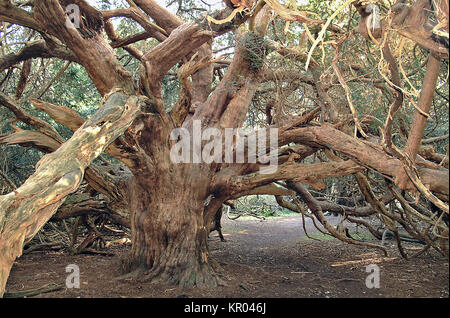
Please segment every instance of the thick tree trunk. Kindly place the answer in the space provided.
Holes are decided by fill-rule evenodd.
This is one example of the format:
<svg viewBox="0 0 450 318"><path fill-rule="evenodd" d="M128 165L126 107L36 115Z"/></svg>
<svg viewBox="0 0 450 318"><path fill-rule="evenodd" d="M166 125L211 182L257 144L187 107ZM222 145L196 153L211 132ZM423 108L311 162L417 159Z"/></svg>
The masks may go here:
<svg viewBox="0 0 450 318"><path fill-rule="evenodd" d="M174 178L142 176L135 178L130 208L133 212L131 217L132 229L132 249L127 260L123 263L125 271L132 271L139 276L150 279L157 278L162 281L183 286L203 286L212 287L217 285L217 280L209 260L207 244L207 238L209 230L208 222L204 220L204 187L197 187L198 183L192 182L191 186L179 183L179 179Z"/></svg>

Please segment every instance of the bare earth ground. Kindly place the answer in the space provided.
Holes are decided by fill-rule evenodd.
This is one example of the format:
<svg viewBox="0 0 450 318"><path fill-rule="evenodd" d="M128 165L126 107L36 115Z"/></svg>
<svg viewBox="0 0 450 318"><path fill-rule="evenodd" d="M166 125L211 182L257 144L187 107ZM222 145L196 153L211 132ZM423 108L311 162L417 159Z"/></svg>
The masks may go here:
<svg viewBox="0 0 450 318"><path fill-rule="evenodd" d="M314 297L326 298L359 297L449 297L449 262L434 251L430 251L415 259L405 260L401 258L394 243L389 241L389 256L385 257L373 249L345 244L334 239L328 239L313 229L308 219L306 225L309 233L321 237L321 241L308 239L303 232L300 216L273 218L263 221L242 218L232 221L223 216L223 231L227 242L221 242L214 231L210 236L210 249L212 254L222 267L221 275L227 284L213 289L179 288L165 284L116 279L120 274L118 268L118 255L125 253L129 246L110 247L108 251L114 252L116 256L92 255L71 255L61 252L34 252L23 256L16 261L6 287L8 292L15 292L37 288L50 283L63 283L69 274L65 272L66 265L73 264L79 265L81 285L79 289L67 289L65 286L59 290L39 295L37 297L55 298L94 297L168 297L216 297L250 298L259 297L279 298ZM364 283L368 274L365 269L368 264L377 264L380 268L380 288L368 289ZM410 255L420 249L420 245L404 244ZM336 222L336 218L331 218L332 222Z"/></svg>

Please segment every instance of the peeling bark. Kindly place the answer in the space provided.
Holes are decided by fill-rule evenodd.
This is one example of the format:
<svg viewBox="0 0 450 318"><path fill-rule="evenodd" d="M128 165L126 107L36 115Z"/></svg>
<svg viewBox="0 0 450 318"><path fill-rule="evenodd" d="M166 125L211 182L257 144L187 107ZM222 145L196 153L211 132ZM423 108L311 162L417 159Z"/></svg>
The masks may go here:
<svg viewBox="0 0 450 318"><path fill-rule="evenodd" d="M15 191L0 197L0 247L0 296L3 295L8 275L14 260L21 255L23 246L26 242L30 240L55 212L64 201L67 195L75 191L81 183L86 167L116 138L131 124L143 104L143 100L133 96L130 97L120 92L112 92L97 113L77 130L73 136L56 151L43 157L39 162L36 168L36 172L21 186Z"/></svg>

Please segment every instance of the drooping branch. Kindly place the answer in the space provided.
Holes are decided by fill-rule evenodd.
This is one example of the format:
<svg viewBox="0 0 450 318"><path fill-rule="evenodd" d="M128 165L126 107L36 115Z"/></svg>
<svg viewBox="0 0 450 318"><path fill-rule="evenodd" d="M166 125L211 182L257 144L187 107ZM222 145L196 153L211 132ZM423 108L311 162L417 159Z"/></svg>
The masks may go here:
<svg viewBox="0 0 450 318"><path fill-rule="evenodd" d="M258 187L257 187L246 192L241 192L237 195L236 196L232 196L231 199L237 199L240 197L251 195L268 195L281 196L285 196L294 194L293 191L287 189L278 185L275 183L271 183L266 185L265 185Z"/></svg>
<svg viewBox="0 0 450 318"><path fill-rule="evenodd" d="M387 256L387 251L385 247L370 243L358 241L351 238L340 232L336 229L328 222L323 214L322 208L317 200L298 182L287 182L288 187L296 191L301 197L311 211L325 228L329 232L335 237L342 241L356 245L367 246L381 250Z"/></svg>
<svg viewBox="0 0 450 318"><path fill-rule="evenodd" d="M89 197L89 195L85 193L79 194L76 193L70 196L70 201L67 200L61 205L56 214L55 213L49 221L62 220L73 217L93 215L107 214L110 219L116 224L129 228L130 224L129 215L121 213L122 211L114 209L115 207L111 205L111 203L103 199L96 199Z"/></svg>
<svg viewBox="0 0 450 318"><path fill-rule="evenodd" d="M390 216L384 204L382 204L373 191L366 177L361 173L357 173L355 176L357 182L360 190L362 194L365 199L382 218L385 225L389 230L393 232L397 242L398 248L402 257L407 258L407 256L403 249L397 227L395 226L394 221Z"/></svg>

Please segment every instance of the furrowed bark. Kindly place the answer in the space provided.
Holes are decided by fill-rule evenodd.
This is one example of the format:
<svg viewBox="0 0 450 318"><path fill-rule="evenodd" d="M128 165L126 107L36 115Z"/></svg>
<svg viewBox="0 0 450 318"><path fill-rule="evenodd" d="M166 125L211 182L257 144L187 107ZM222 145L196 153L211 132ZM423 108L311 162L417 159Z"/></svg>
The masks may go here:
<svg viewBox="0 0 450 318"><path fill-rule="evenodd" d="M427 69L423 83L420 96L418 103L418 106L423 113L428 114L430 110L439 73L440 71L440 59L430 54ZM405 154L414 162L420 146L423 135L427 122L427 118L423 114L416 110L413 120L411 132L409 134L408 140L404 150Z"/></svg>
<svg viewBox="0 0 450 318"><path fill-rule="evenodd" d="M200 163L173 163L170 157L170 148L175 143L169 140L171 131L174 127L172 121L168 121L165 113L159 108L154 109L140 116L130 128L126 135L127 142L139 149L137 159L139 163L131 169L135 177L131 193L132 227L132 249L129 256L123 261L123 269L128 272L151 279L155 278L181 285L198 286L217 286L218 280L207 247L207 237L211 220L226 198L218 195L213 199L207 200L211 191L209 188L213 175L220 165ZM203 30L210 27L204 20L200 24L186 23L173 30L165 41L157 46L144 57L149 88L146 92L156 99L156 103L162 105L160 93L160 80L173 65L209 40L214 35L229 30L246 19L240 18L234 24L212 25L213 33ZM206 98L208 82L200 79L198 89L193 95L200 100ZM235 64L234 76L243 69L248 69L247 64ZM209 49L198 54L199 60L208 59ZM207 101L202 105L215 106ZM155 143L149 143L150 136L154 139ZM249 104L239 105L246 108ZM229 9L220 14L225 14Z"/></svg>
<svg viewBox="0 0 450 318"><path fill-rule="evenodd" d="M131 200L132 219L132 249L123 266L125 272L131 272L147 279L156 279L183 286L207 286L212 287L217 285L217 279L211 266L209 253L207 247L208 224L204 219L204 203L206 179L201 175L197 176L196 181L204 186L189 187L184 183L194 179L182 168L176 168L163 174L148 176L142 175L135 178L132 194L135 198ZM179 174L177 179L174 174Z"/></svg>
<svg viewBox="0 0 450 318"><path fill-rule="evenodd" d="M272 43L268 47L263 35L272 16L268 4L238 15L229 22L216 24L207 19L186 23L152 0L129 0L130 8L101 12L92 7L84 0L42 0L33 2L33 15L8 6L12 2L0 0L0 9L4 9L21 23L40 31L46 42L38 46L31 43L19 54L0 59L0 69L34 57L57 56L53 47L58 47L58 54L80 62L99 91L103 95L115 87L122 87L129 96L115 92L91 120L86 121L70 109L35 100L31 100L36 107L76 133L65 144L51 141L59 136L51 129L0 96L0 101L13 111L18 119L35 127L40 131L25 132L18 129L8 136L0 136L0 143L32 145L45 151L56 151L41 160L34 175L17 191L0 198L0 253L0 257L0 284L4 286L10 266L26 241L52 216L67 194L74 191L84 177L94 189L124 204L116 208L131 210L132 246L130 253L123 263L124 271L135 271L144 277L182 285L216 286L218 281L207 246L207 237L210 221L226 199L246 195L268 193L279 196L294 192L275 185L274 181L280 180L299 182L316 187L326 186L321 179L357 173L368 168L393 179L397 178L403 163L376 144L352 137L337 129L338 124L344 131L349 120L337 117L339 99L333 96L334 84L326 68L312 60L311 73L289 74L308 85L303 92L301 108L309 108L316 103L327 106L331 120L342 119L336 126L309 123L320 113L318 108L283 125L285 120L275 121L279 126L279 148L277 172L260 174L260 164L173 163L169 153L175 143L169 136L175 127L192 128L194 119L202 120L202 126L219 128L242 127L257 90L264 78L267 48L274 49L283 56L299 62L307 57L297 48L287 49ZM251 20L249 29L240 28L233 59L214 92L210 93L213 72L211 42L213 38L237 27L249 18L248 12L256 14ZM317 219L335 236L343 238L325 219L322 212L328 210L361 216L374 213L375 207L345 208L340 205L316 200L301 186L296 191L305 199ZM180 75L191 62L199 67L179 78L182 85L179 102L171 113L167 115L161 88L166 75L179 62ZM417 160L421 182L448 199L448 170L423 160ZM133 78L118 61L113 50L121 46L142 63L140 93L148 95L149 99L137 97ZM124 16L139 22L146 31L123 39L118 36L108 18ZM308 164L300 164L302 160L318 151L330 149L337 151L346 161ZM108 166L90 163L103 151L125 163L131 170L119 175ZM73 3L80 6L83 19L81 28L67 27L65 7ZM151 36L162 42L148 52L142 52L129 44ZM87 201L72 211L64 210L60 217L86 213L85 207L98 208L93 202ZM277 87L285 87L297 93L300 85L283 80ZM228 8L213 15L218 20L229 17L232 9ZM372 81L370 72L350 80ZM100 32L103 26L112 43L107 43ZM106 105L119 104L120 111L109 109ZM399 77L391 64L391 76ZM405 26L397 18L395 27ZM408 183L406 188L413 189L415 185ZM401 105L398 97L394 109ZM371 204L379 197L371 196ZM344 242L355 242L344 237ZM153 19L153 24L143 12ZM371 59L365 59L370 66Z"/></svg>

